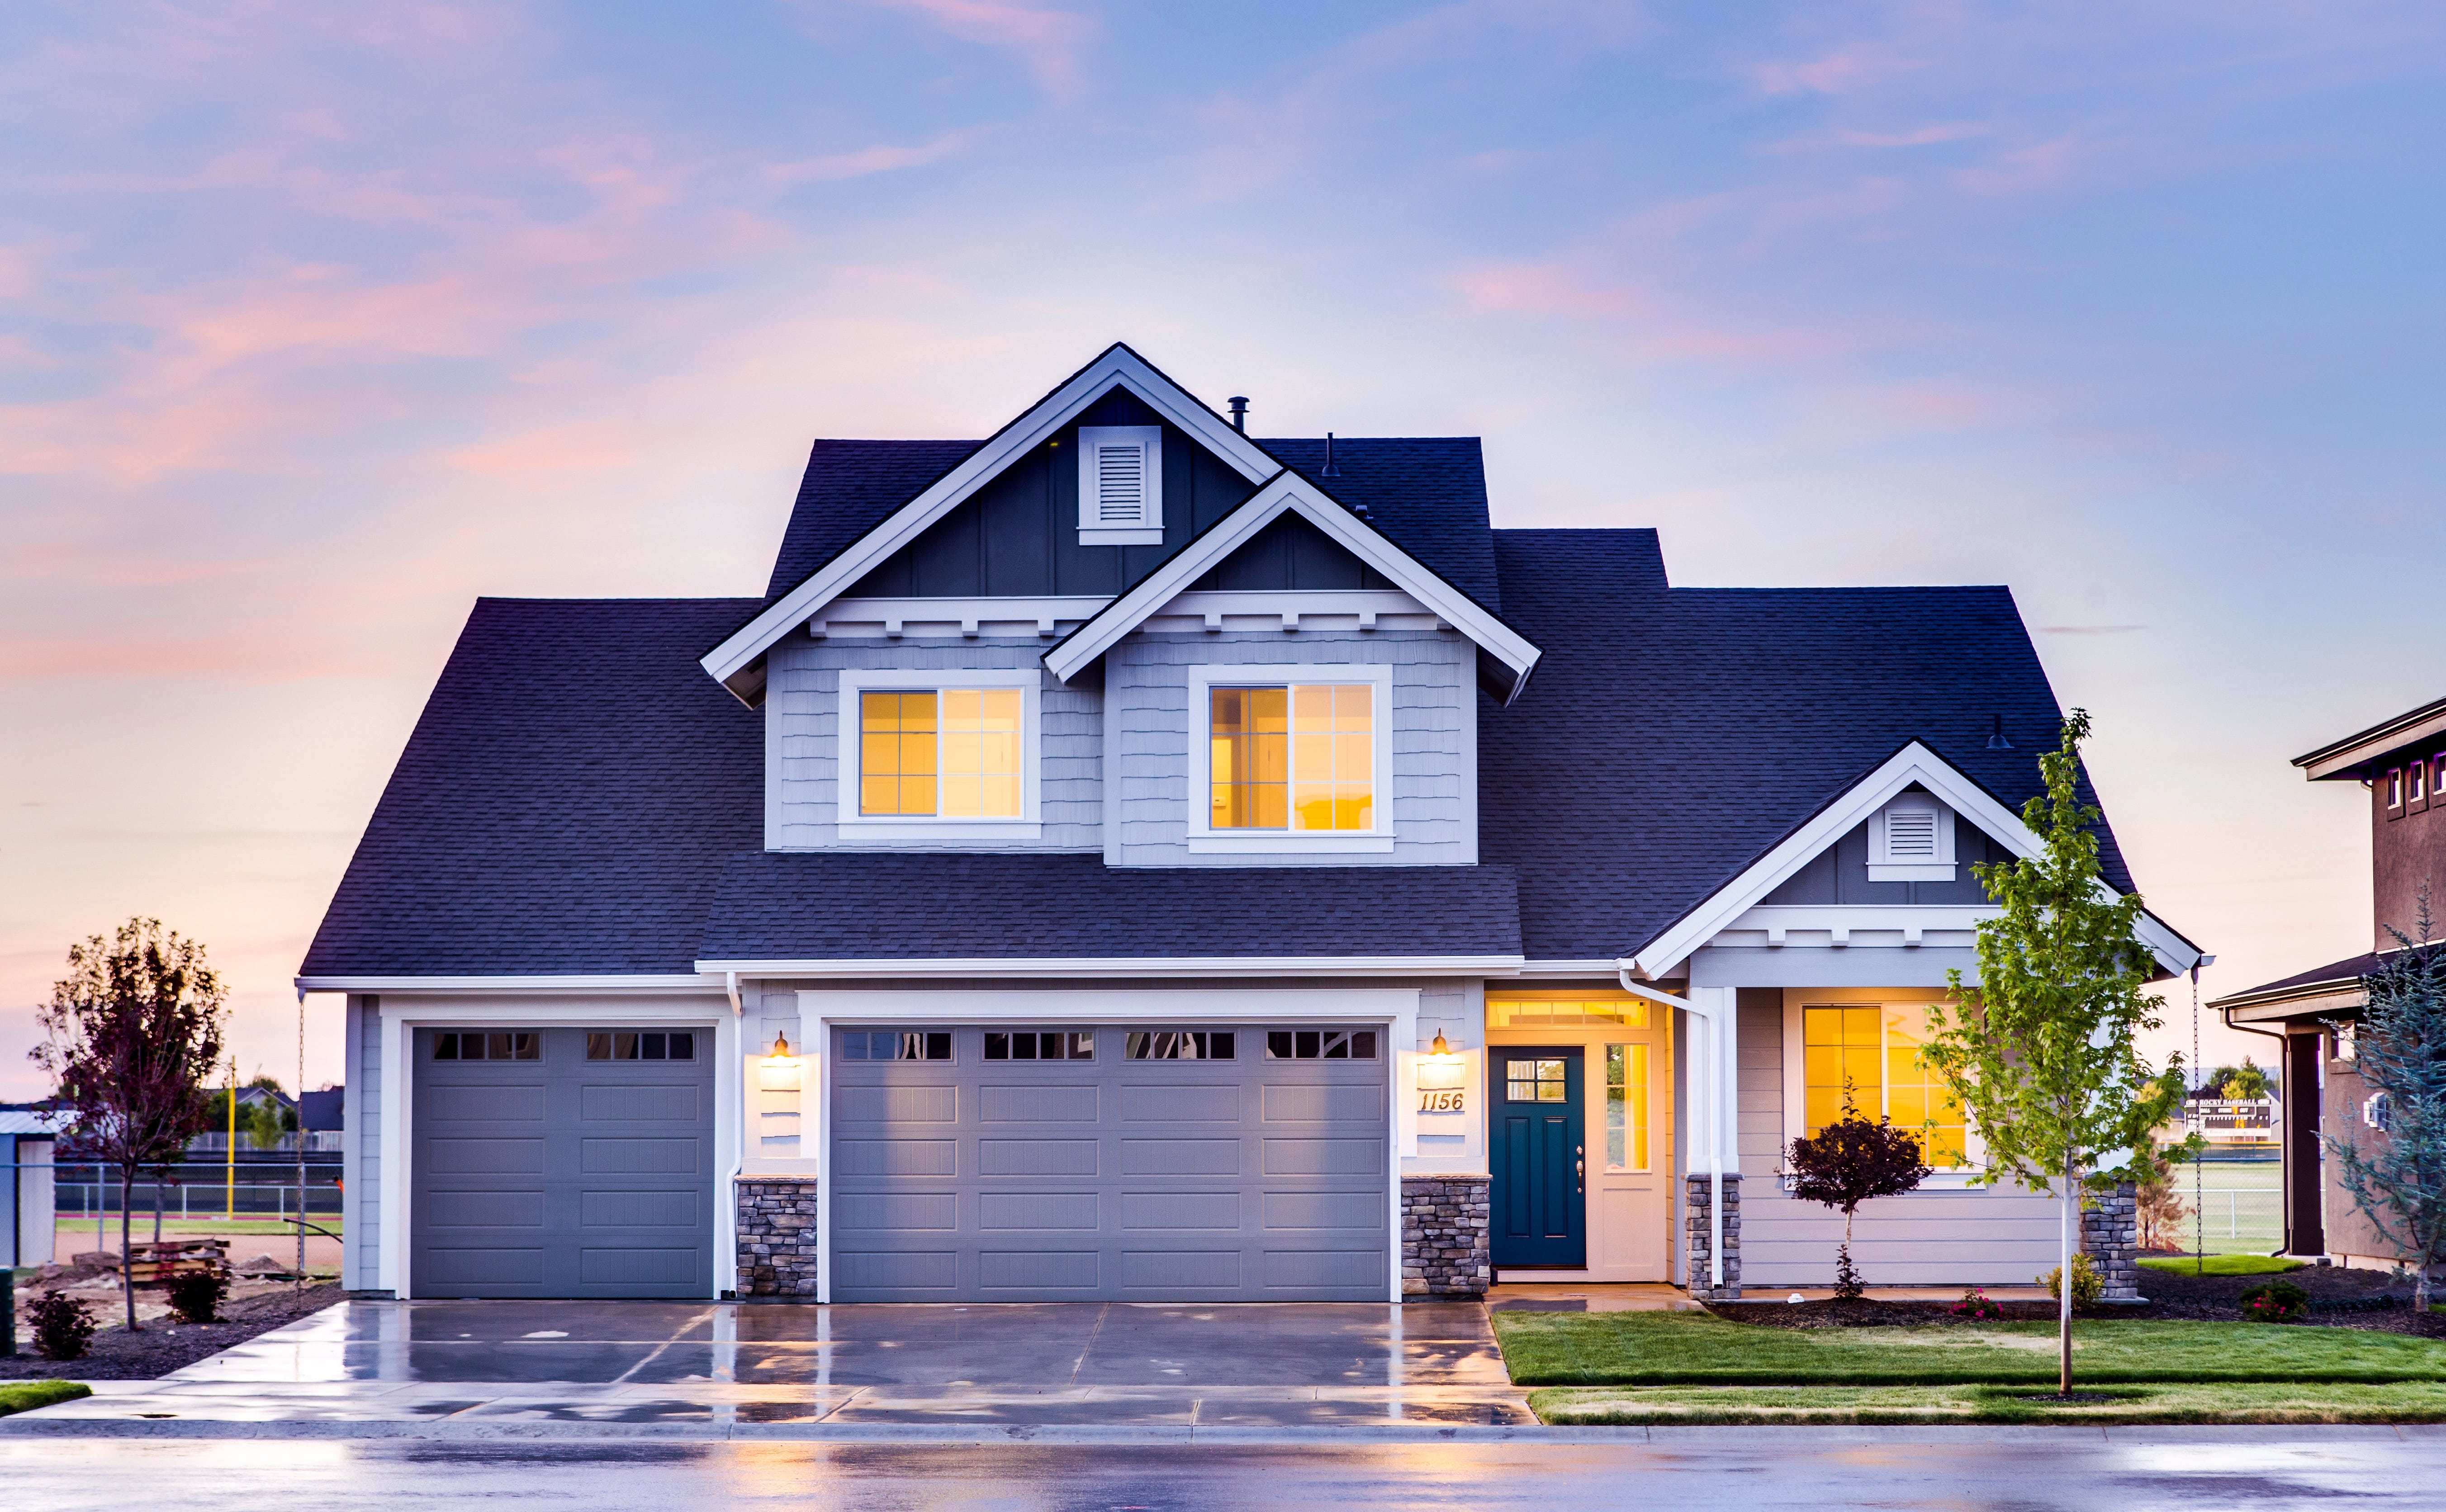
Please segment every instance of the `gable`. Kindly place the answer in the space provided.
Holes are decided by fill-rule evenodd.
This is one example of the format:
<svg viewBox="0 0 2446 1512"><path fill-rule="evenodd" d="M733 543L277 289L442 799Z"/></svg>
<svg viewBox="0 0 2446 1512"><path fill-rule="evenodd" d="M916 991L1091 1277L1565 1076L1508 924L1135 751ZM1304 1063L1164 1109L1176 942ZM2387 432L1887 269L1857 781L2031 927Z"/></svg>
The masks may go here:
<svg viewBox="0 0 2446 1512"><path fill-rule="evenodd" d="M1871 824L1865 820L1838 837L1761 899L1763 905L1985 905L1989 900L1971 868L1975 865L2011 861L2015 852L1966 815L1951 812L1955 874L1950 881L1878 881L1871 873Z"/></svg>
<svg viewBox="0 0 2446 1512"><path fill-rule="evenodd" d="M1392 588L1390 580L1301 515L1288 513L1264 528L1193 584L1193 590L1222 591L1381 589Z"/></svg>
<svg viewBox="0 0 2446 1512"><path fill-rule="evenodd" d="M942 518L843 591L844 598L1111 596L1145 574L1251 495L1256 485L1127 389L1116 385L1041 444L1014 457ZM1079 433L1082 426L1153 426L1161 429L1163 539L1160 545L1082 545L1079 536Z"/></svg>

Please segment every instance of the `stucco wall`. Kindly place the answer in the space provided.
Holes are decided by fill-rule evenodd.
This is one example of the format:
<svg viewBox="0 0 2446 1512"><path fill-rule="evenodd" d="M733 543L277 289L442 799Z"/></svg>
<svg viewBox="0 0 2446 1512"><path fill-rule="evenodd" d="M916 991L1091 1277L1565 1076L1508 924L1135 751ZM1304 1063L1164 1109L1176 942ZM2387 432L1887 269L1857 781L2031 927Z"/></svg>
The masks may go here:
<svg viewBox="0 0 2446 1512"><path fill-rule="evenodd" d="M2340 1180L2339 1163L2331 1153L2322 1160L2323 1186L2322 1220L2327 1254L2390 1261L2401 1253L2399 1246L2385 1240ZM2364 1125L2361 1107L2373 1091L2350 1061L2328 1060L2321 1098L2321 1129L2324 1133L2363 1149L2383 1136Z"/></svg>

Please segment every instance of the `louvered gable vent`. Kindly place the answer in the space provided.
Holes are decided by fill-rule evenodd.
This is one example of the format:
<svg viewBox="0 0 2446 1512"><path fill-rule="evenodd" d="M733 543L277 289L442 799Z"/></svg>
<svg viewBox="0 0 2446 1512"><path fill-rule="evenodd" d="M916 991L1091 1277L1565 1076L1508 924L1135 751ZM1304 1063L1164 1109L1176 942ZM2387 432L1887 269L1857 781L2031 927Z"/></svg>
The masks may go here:
<svg viewBox="0 0 2446 1512"><path fill-rule="evenodd" d="M1899 809L1889 812L1887 823L1888 857L1894 862L1933 861L1937 858L1935 812L1925 809Z"/></svg>
<svg viewBox="0 0 2446 1512"><path fill-rule="evenodd" d="M1082 545L1161 544L1162 536L1161 492L1161 429L1157 426L1081 426L1080 431L1080 529Z"/></svg>
<svg viewBox="0 0 2446 1512"><path fill-rule="evenodd" d="M1953 814L1930 793L1910 791L1896 796L1874 815L1871 821L1868 867L1871 881L1942 882L1955 879Z"/></svg>

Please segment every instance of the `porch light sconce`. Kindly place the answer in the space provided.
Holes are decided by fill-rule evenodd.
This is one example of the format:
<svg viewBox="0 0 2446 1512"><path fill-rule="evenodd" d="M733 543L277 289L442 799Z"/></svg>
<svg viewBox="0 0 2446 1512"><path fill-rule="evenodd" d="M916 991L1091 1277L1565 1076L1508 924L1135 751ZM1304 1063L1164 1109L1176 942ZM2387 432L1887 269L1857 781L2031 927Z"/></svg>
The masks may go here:
<svg viewBox="0 0 2446 1512"><path fill-rule="evenodd" d="M792 1054L786 1035L778 1034L772 1053L766 1057L765 1065L774 1068L786 1068L796 1064L796 1058Z"/></svg>
<svg viewBox="0 0 2446 1512"><path fill-rule="evenodd" d="M1432 1041L1429 1052L1430 1055L1439 1061L1447 1061L1458 1059L1458 1055L1452 1050L1444 1035L1439 1030Z"/></svg>

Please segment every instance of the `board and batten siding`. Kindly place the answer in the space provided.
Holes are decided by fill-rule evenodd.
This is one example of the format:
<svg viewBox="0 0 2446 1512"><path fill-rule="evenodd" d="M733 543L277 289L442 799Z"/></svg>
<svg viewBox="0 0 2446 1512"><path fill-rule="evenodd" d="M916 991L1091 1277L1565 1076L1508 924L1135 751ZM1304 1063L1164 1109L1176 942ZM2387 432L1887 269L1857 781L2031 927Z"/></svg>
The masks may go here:
<svg viewBox="0 0 2446 1512"><path fill-rule="evenodd" d="M383 1117L381 1028L377 999L353 995L346 999L346 1049L343 1085L348 1089L343 1147L344 1206L341 1286L349 1290L373 1290L380 1286L380 1223L382 1181L380 1141Z"/></svg>
<svg viewBox="0 0 2446 1512"><path fill-rule="evenodd" d="M1106 655L1105 699L1109 707L1106 861L1113 866L1457 865L1477 863L1477 702L1472 644L1457 631L1303 631L1294 634L1237 632L1133 635ZM1301 665L1383 664L1392 668L1390 793L1377 795L1390 810L1395 844L1391 852L1247 855L1193 853L1187 839L1195 772L1191 740L1198 723L1189 702L1191 666L1243 665L1297 681Z"/></svg>
<svg viewBox="0 0 2446 1512"><path fill-rule="evenodd" d="M772 649L767 695L767 849L875 849L907 851L935 849L923 841L842 839L837 820L843 721L839 687L841 671L882 669L941 670L952 685L961 670L1040 669L1044 646L1036 639L828 643L795 636ZM1102 739L1099 694L1090 686L1066 686L1044 673L1040 690L1041 835L1035 840L946 842L939 849L1076 851L1101 849Z"/></svg>
<svg viewBox="0 0 2446 1512"><path fill-rule="evenodd" d="M1938 1189L1872 1200L1860 1207L1853 1228L1851 1254L1869 1286L2028 1285L2059 1263L2060 1206L2056 1200L2008 1184L1995 1188ZM1742 1283L1746 1291L1832 1284L1845 1223L1840 1211L1792 1198L1781 1186L1781 1147L1801 1132L1798 1111L1784 1109L1784 1014L1781 989L1741 989L1738 999Z"/></svg>

